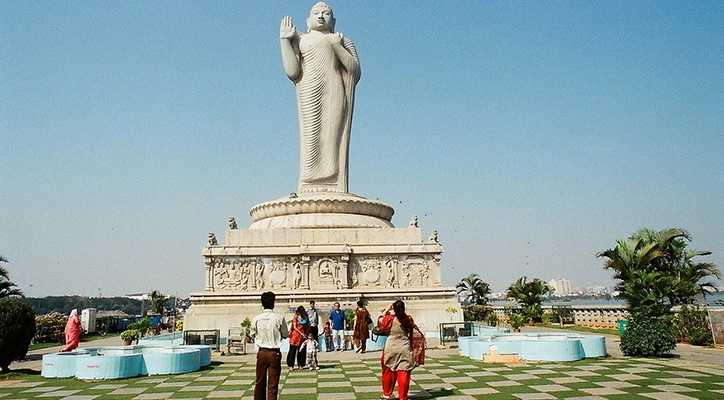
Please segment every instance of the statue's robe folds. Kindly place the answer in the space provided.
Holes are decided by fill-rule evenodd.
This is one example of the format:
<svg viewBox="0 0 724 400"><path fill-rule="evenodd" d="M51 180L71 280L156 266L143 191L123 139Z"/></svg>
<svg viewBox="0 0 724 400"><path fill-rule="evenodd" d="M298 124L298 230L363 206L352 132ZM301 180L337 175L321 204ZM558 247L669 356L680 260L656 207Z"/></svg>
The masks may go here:
<svg viewBox="0 0 724 400"><path fill-rule="evenodd" d="M348 163L349 143L354 100L355 86L360 76L358 56L351 40L344 38L343 45L355 61L348 71L338 59L331 43L325 37L307 50L301 53L302 73L296 84L300 130L300 169L299 192L330 191L348 193Z"/></svg>

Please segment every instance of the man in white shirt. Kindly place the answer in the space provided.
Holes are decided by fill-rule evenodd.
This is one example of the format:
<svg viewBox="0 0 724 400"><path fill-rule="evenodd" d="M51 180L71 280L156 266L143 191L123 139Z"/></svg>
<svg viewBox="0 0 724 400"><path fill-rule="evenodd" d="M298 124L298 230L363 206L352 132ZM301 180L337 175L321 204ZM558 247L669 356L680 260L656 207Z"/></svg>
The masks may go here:
<svg viewBox="0 0 724 400"><path fill-rule="evenodd" d="M288 328L284 317L280 314L274 313L275 297L274 292L266 292L261 295L261 302L264 309L262 313L253 318L250 330L250 335L255 338L255 343L258 347L256 366L256 381L254 391L254 400L277 400L278 387L281 371L281 354L280 349L283 339L288 337Z"/></svg>

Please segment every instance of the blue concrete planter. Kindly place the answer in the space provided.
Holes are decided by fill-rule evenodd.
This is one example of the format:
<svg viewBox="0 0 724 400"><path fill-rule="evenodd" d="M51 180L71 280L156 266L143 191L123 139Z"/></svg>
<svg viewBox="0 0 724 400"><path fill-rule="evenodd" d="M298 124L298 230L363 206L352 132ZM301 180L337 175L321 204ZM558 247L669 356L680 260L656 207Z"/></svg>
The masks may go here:
<svg viewBox="0 0 724 400"><path fill-rule="evenodd" d="M75 377L85 380L112 379L126 378L141 375L158 375L179 374L198 370L203 365L210 365L211 351L210 346L201 345L189 346L158 346L136 345L134 346L113 346L97 348L79 349L66 353L45 354L42 360L41 376L48 378Z"/></svg>
<svg viewBox="0 0 724 400"><path fill-rule="evenodd" d="M601 335L586 335L574 333L534 333L526 334L515 333L509 334L480 335L467 337L460 337L457 342L462 355L477 360L483 360L484 355L491 355L491 348L497 348L497 352L502 355L509 355L516 354L520 360L541 361L574 361L584 358L599 357L607 355L605 344L605 337Z"/></svg>

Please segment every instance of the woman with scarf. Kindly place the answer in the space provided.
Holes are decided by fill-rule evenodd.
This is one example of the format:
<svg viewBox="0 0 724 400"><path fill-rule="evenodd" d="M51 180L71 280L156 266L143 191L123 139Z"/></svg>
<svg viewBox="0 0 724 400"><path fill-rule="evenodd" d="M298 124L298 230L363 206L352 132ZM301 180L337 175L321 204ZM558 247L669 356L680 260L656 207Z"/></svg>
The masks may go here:
<svg viewBox="0 0 724 400"><path fill-rule="evenodd" d="M381 358L382 368L382 387L383 391L382 400L390 400L396 382L397 383L399 400L407 400L412 371L417 365L412 346L412 339L413 333L416 328L412 317L406 314L404 301L397 300L386 308L378 320L378 326L388 335Z"/></svg>
<svg viewBox="0 0 724 400"><path fill-rule="evenodd" d="M66 345L62 350L62 352L68 352L73 350L77 348L79 344L80 333L81 329L80 318L79 320L77 309L73 309L70 314L67 322L65 328L65 341Z"/></svg>
<svg viewBox="0 0 724 400"><path fill-rule="evenodd" d="M292 319L289 331L289 352L287 356L287 364L291 372L294 368L295 357L296 358L298 369L302 369L305 365L306 359L306 351L304 350L300 351L299 348L306 339L309 327L309 320L308 315L303 306L299 306L296 311Z"/></svg>

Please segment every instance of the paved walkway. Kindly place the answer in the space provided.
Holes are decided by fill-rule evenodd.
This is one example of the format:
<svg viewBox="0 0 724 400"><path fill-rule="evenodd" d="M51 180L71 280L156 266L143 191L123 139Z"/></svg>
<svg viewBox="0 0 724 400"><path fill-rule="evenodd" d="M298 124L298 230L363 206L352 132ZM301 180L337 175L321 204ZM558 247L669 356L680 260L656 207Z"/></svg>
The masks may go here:
<svg viewBox="0 0 724 400"><path fill-rule="evenodd" d="M428 350L427 364L415 370L410 392L412 398L444 398L450 400L490 399L678 399L724 399L724 350L678 345L675 358L655 359L621 357L616 336L607 336L607 348L612 357L564 363L484 364L459 356L456 349ZM30 352L28 361L13 363L10 369L27 371L8 380L0 380L0 399L55 399L84 400L108 398L114 399L225 398L252 399L255 358L254 354L227 356L214 353L212 365L194 373L172 376L151 376L99 382L85 382L74 379L44 379L38 375L41 354L59 351L58 347ZM320 354L321 371L296 370L282 373L280 399L378 399L380 395L379 376L379 351L362 355L348 351ZM93 346L121 344L118 336L92 342Z"/></svg>

